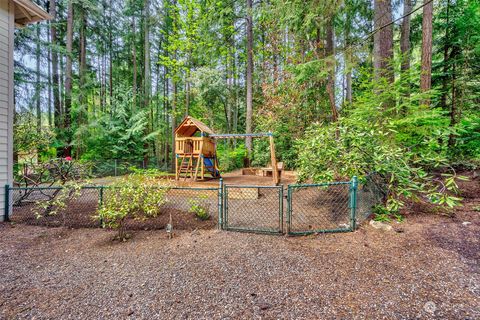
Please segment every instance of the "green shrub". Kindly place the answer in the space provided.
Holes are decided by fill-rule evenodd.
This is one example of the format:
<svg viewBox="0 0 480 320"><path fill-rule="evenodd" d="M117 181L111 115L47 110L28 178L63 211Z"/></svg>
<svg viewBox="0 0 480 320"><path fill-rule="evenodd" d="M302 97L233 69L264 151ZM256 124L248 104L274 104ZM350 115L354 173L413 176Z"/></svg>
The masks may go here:
<svg viewBox="0 0 480 320"><path fill-rule="evenodd" d="M465 117L456 127L455 145L453 149L450 154L452 158L458 161L459 156L464 159L470 159L480 164L480 117L477 115L473 115L469 117Z"/></svg>
<svg viewBox="0 0 480 320"><path fill-rule="evenodd" d="M401 215L397 212L390 212L382 205L375 205L373 208L373 212L375 216L374 219L375 221L390 222L391 222L392 218L393 218L398 222L404 221L403 220L403 216Z"/></svg>
<svg viewBox="0 0 480 320"><path fill-rule="evenodd" d="M220 143L217 146L217 154L219 162L220 170L222 172L229 172L243 167L244 159L246 155L246 151L245 146L242 141L242 143L237 143L237 146L234 148L224 144Z"/></svg>
<svg viewBox="0 0 480 320"><path fill-rule="evenodd" d="M204 221L210 219L210 205L207 201L208 197L207 195L201 195L198 197L189 199L188 201L190 205L189 212L195 214L195 216Z"/></svg>
<svg viewBox="0 0 480 320"><path fill-rule="evenodd" d="M35 206L33 208L33 212L38 220L43 217L55 215L62 213L63 217L62 221L65 223L66 219L65 214L66 216L68 205L69 203L77 199L81 196L81 191L83 187L88 183L86 182L81 182L74 180L65 182L60 189L54 190L53 194L49 196L49 199L47 200L42 199L35 202Z"/></svg>
<svg viewBox="0 0 480 320"><path fill-rule="evenodd" d="M449 166L448 151L448 140L452 132L447 115L441 110L419 106L418 101L425 98L425 94L412 94L409 101L404 100L387 107L384 102L390 100L399 95L398 88L373 89L371 82L365 83L365 93L360 95L349 110L345 110L337 123L315 124L308 129L304 138L299 140L296 146L299 154L298 164L300 180L310 179L316 182L339 180L347 180L356 174L361 180L368 174L374 172L382 179L388 190L385 207L389 213L394 214L408 201L423 201L446 207L452 207L458 204L461 199L455 196L458 190L455 180L459 178ZM446 173L440 176L435 176L430 173L441 168Z"/></svg>
<svg viewBox="0 0 480 320"><path fill-rule="evenodd" d="M125 227L125 221L130 218L144 220L156 217L161 213L161 206L167 202L166 195L171 186L163 184L161 186L158 181L154 177L137 174L132 174L116 182L106 190L104 197L103 203L97 211L95 218L101 221L104 227L110 228L118 230L118 238L122 240L126 238Z"/></svg>

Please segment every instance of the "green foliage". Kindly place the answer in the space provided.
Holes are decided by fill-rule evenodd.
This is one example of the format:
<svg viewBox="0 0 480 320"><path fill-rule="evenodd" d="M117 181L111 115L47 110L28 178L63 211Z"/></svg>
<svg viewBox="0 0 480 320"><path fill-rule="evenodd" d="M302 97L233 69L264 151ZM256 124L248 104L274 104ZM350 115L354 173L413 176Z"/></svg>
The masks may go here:
<svg viewBox="0 0 480 320"><path fill-rule="evenodd" d="M61 214L65 215L68 209L68 204L81 196L81 190L86 184L86 182L79 182L75 180L71 180L66 183L59 189L54 191L53 196L49 199L45 201L44 199L36 201L34 208L32 209L34 214L37 219L48 216L54 215ZM65 217L61 221L66 221Z"/></svg>
<svg viewBox="0 0 480 320"><path fill-rule="evenodd" d="M42 162L30 161L23 164L23 168L14 174L15 182L25 187L52 186L64 185L72 181L80 183L89 177L89 175L91 168L89 163L82 163L78 161L63 159L65 158L57 158Z"/></svg>
<svg viewBox="0 0 480 320"><path fill-rule="evenodd" d="M53 131L47 125L37 129L35 116L29 112L20 112L15 114L14 131L14 152L28 158L34 158L38 155L40 156L40 160L56 156L55 150L51 148L55 135Z"/></svg>
<svg viewBox="0 0 480 320"><path fill-rule="evenodd" d="M155 135L151 135L145 136L146 125L148 124L146 111L141 110L136 112L131 109L132 99L132 91L128 88L123 87L117 88L114 112L110 114L106 114L99 118L92 121L85 129L89 134L79 135L79 139L73 142L77 147L81 147L86 150L82 155L82 159L88 160L95 159L133 159L137 160L143 158L144 148L145 144L154 139Z"/></svg>
<svg viewBox="0 0 480 320"><path fill-rule="evenodd" d="M465 159L470 159L480 164L480 115L473 115L462 119L460 123L456 126L456 130L455 145L450 152L451 157L454 158L459 156Z"/></svg>
<svg viewBox="0 0 480 320"><path fill-rule="evenodd" d="M192 84L192 93L195 98L196 106L191 112L192 116L196 116L201 119L207 119L206 123L212 127L217 126L224 121L223 111L227 93L227 89L222 72L208 67L200 67L191 74L190 80Z"/></svg>
<svg viewBox="0 0 480 320"><path fill-rule="evenodd" d="M390 222L391 222L393 217L397 222L402 222L404 218L403 217L402 215L395 211L396 212L391 212L384 207L383 205L375 205L373 208L373 212L375 216L374 219L375 221Z"/></svg>
<svg viewBox="0 0 480 320"><path fill-rule="evenodd" d="M229 172L243 167L244 159L246 155L246 150L242 140L242 142L236 144L238 145L234 148L222 143L217 144L217 155L221 172Z"/></svg>
<svg viewBox="0 0 480 320"><path fill-rule="evenodd" d="M316 182L350 178L354 174L361 178L373 172L382 177L389 190L385 208L391 213L395 213L403 206L406 200L420 200L443 206L453 207L462 199L454 196L457 191L454 174L438 178L428 173L435 169L448 166L447 149L448 138L452 131L446 118L440 110L421 107L416 103L426 95L413 93L408 102L387 106L383 103L400 94L398 85L388 88L370 82L362 84L366 89L354 102L352 107L346 111L337 123L312 125L307 131L304 139L299 140L297 144L299 156L299 176L301 180L311 179ZM376 85L375 91L371 86Z"/></svg>
<svg viewBox="0 0 480 320"><path fill-rule="evenodd" d="M67 213L69 203L79 198L83 187L89 183L87 179L89 169L87 165L81 163L60 158L61 159L52 159L47 162L37 163L31 163L23 176L18 177L18 182L26 187L52 187L53 192L44 194L48 199L37 200L32 210L37 219L48 216L60 214L64 215L62 221L66 221L65 216ZM36 191L34 188L25 190L24 198L28 198L28 195ZM22 203L22 198L19 198L18 203Z"/></svg>
<svg viewBox="0 0 480 320"><path fill-rule="evenodd" d="M210 219L210 205L207 200L208 200L208 195L199 195L198 197L189 199L188 202L190 206L189 211L191 213L195 214L196 217L204 221Z"/></svg>
<svg viewBox="0 0 480 320"><path fill-rule="evenodd" d="M128 219L137 219L144 220L156 217L161 213L161 206L167 202L166 195L170 189L169 185L161 182L153 177L136 174L132 174L117 181L108 188L105 193L103 202L100 206L95 217L102 222L102 226L118 230L118 238L123 240L126 236L125 231L125 221Z"/></svg>

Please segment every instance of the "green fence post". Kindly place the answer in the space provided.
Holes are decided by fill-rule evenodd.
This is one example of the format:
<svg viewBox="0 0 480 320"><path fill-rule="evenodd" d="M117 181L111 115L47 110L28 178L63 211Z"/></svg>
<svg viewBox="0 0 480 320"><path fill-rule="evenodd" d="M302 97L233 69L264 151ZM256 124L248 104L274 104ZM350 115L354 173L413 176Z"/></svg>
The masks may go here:
<svg viewBox="0 0 480 320"><path fill-rule="evenodd" d="M222 194L223 198L223 217L222 221L223 223L222 227L224 230L228 230L228 190L225 184L223 186L223 190Z"/></svg>
<svg viewBox="0 0 480 320"><path fill-rule="evenodd" d="M4 221L6 222L10 221L9 217L10 205L10 188L8 184L6 185L5 186L5 199L4 206L5 204L4 213Z"/></svg>
<svg viewBox="0 0 480 320"><path fill-rule="evenodd" d="M218 197L218 221L219 229L222 230L223 228L223 178L220 178L219 182Z"/></svg>
<svg viewBox="0 0 480 320"><path fill-rule="evenodd" d="M287 230L286 231L287 235L290 234L291 228L291 206L292 194L291 190L292 190L290 185L288 185L287 190L287 227L286 225Z"/></svg>
<svg viewBox="0 0 480 320"><path fill-rule="evenodd" d="M283 225L283 217L284 213L283 206L283 185L280 185L279 194L279 215L280 233L284 234L282 233L284 232Z"/></svg>
<svg viewBox="0 0 480 320"><path fill-rule="evenodd" d="M356 214L357 200L357 196L358 180L356 176L353 176L351 183L350 192L350 204L351 210L350 225L351 231L354 231L356 227Z"/></svg>
<svg viewBox="0 0 480 320"><path fill-rule="evenodd" d="M99 197L99 207L100 209L103 204L104 187L105 186L100 186ZM100 227L103 227L103 219L101 218L99 219L100 225Z"/></svg>

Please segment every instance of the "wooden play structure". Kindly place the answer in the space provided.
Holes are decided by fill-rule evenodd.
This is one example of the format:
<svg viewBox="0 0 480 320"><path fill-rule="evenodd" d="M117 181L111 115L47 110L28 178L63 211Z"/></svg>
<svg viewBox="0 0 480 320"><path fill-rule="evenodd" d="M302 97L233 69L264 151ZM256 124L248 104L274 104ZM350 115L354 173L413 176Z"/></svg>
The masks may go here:
<svg viewBox="0 0 480 320"><path fill-rule="evenodd" d="M220 177L218 169L218 163L216 155L216 147L215 140L208 136L214 133L210 128L200 121L194 118L187 116L175 130L175 146L176 160L175 165L177 181L182 175L186 180L189 176L195 180L199 178L203 180L206 172L214 178Z"/></svg>
<svg viewBox="0 0 480 320"><path fill-rule="evenodd" d="M252 168L244 169L243 174L253 174L263 176L271 176L273 180L274 184L278 184L281 172L278 167L275 155L274 141L272 133L236 134L215 134L209 127L199 120L189 116L187 116L175 130L175 152L176 156L175 163L176 180L191 178L195 180L204 180L206 173L215 179L220 177L218 161L216 153L216 139L231 139L235 138L240 139L250 137L254 138L263 137L268 137L270 143L271 163L271 167L265 168Z"/></svg>

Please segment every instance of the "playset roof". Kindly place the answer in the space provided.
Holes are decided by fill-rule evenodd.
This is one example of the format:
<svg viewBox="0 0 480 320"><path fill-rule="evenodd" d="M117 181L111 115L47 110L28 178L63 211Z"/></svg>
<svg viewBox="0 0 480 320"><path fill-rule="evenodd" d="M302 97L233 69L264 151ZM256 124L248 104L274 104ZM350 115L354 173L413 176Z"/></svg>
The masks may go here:
<svg viewBox="0 0 480 320"><path fill-rule="evenodd" d="M175 133L178 135L188 137L192 136L198 131L205 133L209 135L214 133L214 131L201 121L190 116L187 116L177 128L176 127Z"/></svg>

